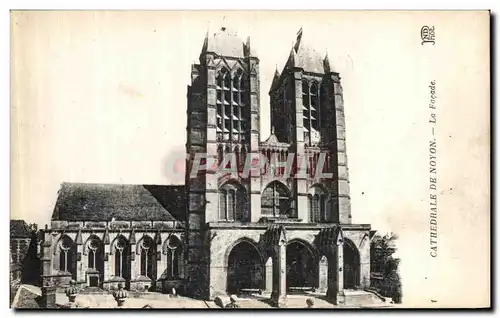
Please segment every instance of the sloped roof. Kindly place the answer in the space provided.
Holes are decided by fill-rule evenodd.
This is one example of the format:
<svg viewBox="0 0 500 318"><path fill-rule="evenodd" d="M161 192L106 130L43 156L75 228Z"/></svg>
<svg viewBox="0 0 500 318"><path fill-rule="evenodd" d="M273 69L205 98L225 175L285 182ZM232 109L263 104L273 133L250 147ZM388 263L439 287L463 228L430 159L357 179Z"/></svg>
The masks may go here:
<svg viewBox="0 0 500 318"><path fill-rule="evenodd" d="M206 52L212 52L222 56L237 57L243 57L249 54L255 56L255 55L251 47L249 37L245 44L238 35L236 31L223 27L215 33L206 35L202 50L202 54Z"/></svg>
<svg viewBox="0 0 500 318"><path fill-rule="evenodd" d="M286 148L290 145L289 144L282 142L280 142L275 134L274 127L275 126L271 127L271 134L265 141L260 143L260 146L265 147L275 147Z"/></svg>
<svg viewBox="0 0 500 318"><path fill-rule="evenodd" d="M10 223L10 236L14 238L30 238L31 236L31 232L27 223L23 220L11 220Z"/></svg>
<svg viewBox="0 0 500 318"><path fill-rule="evenodd" d="M295 66L304 69L304 71L316 73L321 73L319 74L325 73L322 54L312 48L305 47L305 45L300 45L298 50L296 54L297 59L295 62Z"/></svg>
<svg viewBox="0 0 500 318"><path fill-rule="evenodd" d="M279 145L280 143L279 141L274 133L270 133L272 134L261 144L264 145L271 145L269 146L275 145Z"/></svg>
<svg viewBox="0 0 500 318"><path fill-rule="evenodd" d="M271 92L277 88L278 88L279 83L280 79L280 75L281 77L276 65L275 75L274 73L273 80L271 85L270 92Z"/></svg>
<svg viewBox="0 0 500 318"><path fill-rule="evenodd" d="M160 221L183 221L185 218L184 207L185 209L184 186L125 185L119 184L66 183L62 183L51 220L74 221L110 221L111 219L129 221L137 220Z"/></svg>
<svg viewBox="0 0 500 318"><path fill-rule="evenodd" d="M297 34L297 38L295 43L291 50L287 64L284 68L291 67L295 67L302 68L304 71L309 72L321 74L328 73L334 69L331 69L328 57L325 53L322 53L311 47L307 45L304 41L302 37L303 33L301 28Z"/></svg>

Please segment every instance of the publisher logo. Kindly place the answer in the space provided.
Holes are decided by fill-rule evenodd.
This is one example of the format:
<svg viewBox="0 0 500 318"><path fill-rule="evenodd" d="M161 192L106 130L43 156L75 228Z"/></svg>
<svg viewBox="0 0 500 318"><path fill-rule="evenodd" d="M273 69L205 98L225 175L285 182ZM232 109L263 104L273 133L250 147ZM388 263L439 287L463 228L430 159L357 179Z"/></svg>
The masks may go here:
<svg viewBox="0 0 500 318"><path fill-rule="evenodd" d="M423 26L421 29L421 41L422 39L421 45L427 44L428 43L432 43L432 45L435 45L435 27L433 26Z"/></svg>

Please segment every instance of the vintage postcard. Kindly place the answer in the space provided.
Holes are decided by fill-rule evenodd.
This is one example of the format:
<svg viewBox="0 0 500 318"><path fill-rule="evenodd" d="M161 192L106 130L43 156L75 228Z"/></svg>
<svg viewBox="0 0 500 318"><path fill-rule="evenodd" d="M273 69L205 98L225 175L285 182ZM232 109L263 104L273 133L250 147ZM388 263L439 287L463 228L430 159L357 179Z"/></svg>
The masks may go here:
<svg viewBox="0 0 500 318"><path fill-rule="evenodd" d="M11 11L11 173L10 256L11 308L242 308L383 308L490 308L490 12L484 11L24 11Z"/></svg>

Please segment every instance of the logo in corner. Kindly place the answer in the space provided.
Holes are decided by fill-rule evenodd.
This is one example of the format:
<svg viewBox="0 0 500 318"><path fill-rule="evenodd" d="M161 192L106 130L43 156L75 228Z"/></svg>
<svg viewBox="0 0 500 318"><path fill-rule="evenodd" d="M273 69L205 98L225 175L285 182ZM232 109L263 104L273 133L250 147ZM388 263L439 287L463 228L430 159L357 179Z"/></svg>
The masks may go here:
<svg viewBox="0 0 500 318"><path fill-rule="evenodd" d="M428 43L432 43L432 45L435 45L435 27L433 26L423 26L421 29L421 41L422 39L421 45L427 44Z"/></svg>

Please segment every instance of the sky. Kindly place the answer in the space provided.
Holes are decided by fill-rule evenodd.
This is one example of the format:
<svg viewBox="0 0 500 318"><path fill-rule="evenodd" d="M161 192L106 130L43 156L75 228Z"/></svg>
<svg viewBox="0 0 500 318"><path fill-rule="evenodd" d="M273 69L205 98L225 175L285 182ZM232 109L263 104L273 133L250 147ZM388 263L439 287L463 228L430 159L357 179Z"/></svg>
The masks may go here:
<svg viewBox="0 0 500 318"><path fill-rule="evenodd" d="M326 14L318 13L300 18L296 12L285 13L181 12L174 14L163 12L68 12L63 14L55 12L26 12L15 16L13 44L16 51L13 76L22 78L22 85L13 87L13 94L20 107L19 126L22 130L16 135L25 147L18 149L19 166L23 179L18 188L24 198L29 192L30 202L21 202L14 212L16 216L43 224L49 222L60 182L71 182L163 184L182 183L183 179L169 177L164 165L172 153L184 151L186 120L186 97L191 65L197 62L206 32L214 33L223 26L236 30L243 41L249 36L260 61L261 139L266 139L270 132L269 101L268 93L275 69L282 70L298 31L302 26L304 44L328 55L333 67L340 72L344 89L348 154L350 166L353 206L378 198L376 191L366 179L360 182L362 175L368 175L375 180L385 180L389 175L380 174L390 166L396 167L401 164L382 150L394 148L388 137L396 128L381 132L376 126L401 113L385 112L382 100L392 106L403 92L390 92L389 81L403 75L404 67L383 68L384 63L403 64L408 60L397 53L398 42L379 44L375 35L383 32L387 26L382 19L376 19L369 24L359 24L351 32L353 14L340 15L325 24ZM354 211L354 218L367 223L370 219ZM409 121L412 114L407 112L403 116ZM366 126L375 127L366 135ZM380 56L382 60L374 60L370 56ZM361 194L362 201L356 203Z"/></svg>
<svg viewBox="0 0 500 318"><path fill-rule="evenodd" d="M176 184L183 181L167 176L164 165L171 154L183 151L186 138L186 96L192 63L196 63L207 31L214 32L223 26L236 30L244 41L248 35L260 62L261 140L268 137L270 130L269 101L268 92L275 70L283 67L299 29L303 27L303 42L319 51L328 52L330 63L340 74L344 91L347 151L350 179L353 223L368 223L381 232L398 232L406 292L417 302L428 304L430 297L438 297L442 304L452 304L459 298L470 304L481 303L484 293L468 294L468 290L485 290L489 226L489 71L488 23L487 14L460 12L334 12L330 11L278 12L271 11L223 12L102 11L98 12L31 11L12 13L11 69L11 218L20 218L43 225L49 223L61 182L149 184ZM429 259L429 173L429 82L437 81L438 109L436 131L439 157L440 231L440 260ZM436 25L436 46L423 46L419 35L423 25ZM477 273L475 281L455 279L471 272Z"/></svg>

